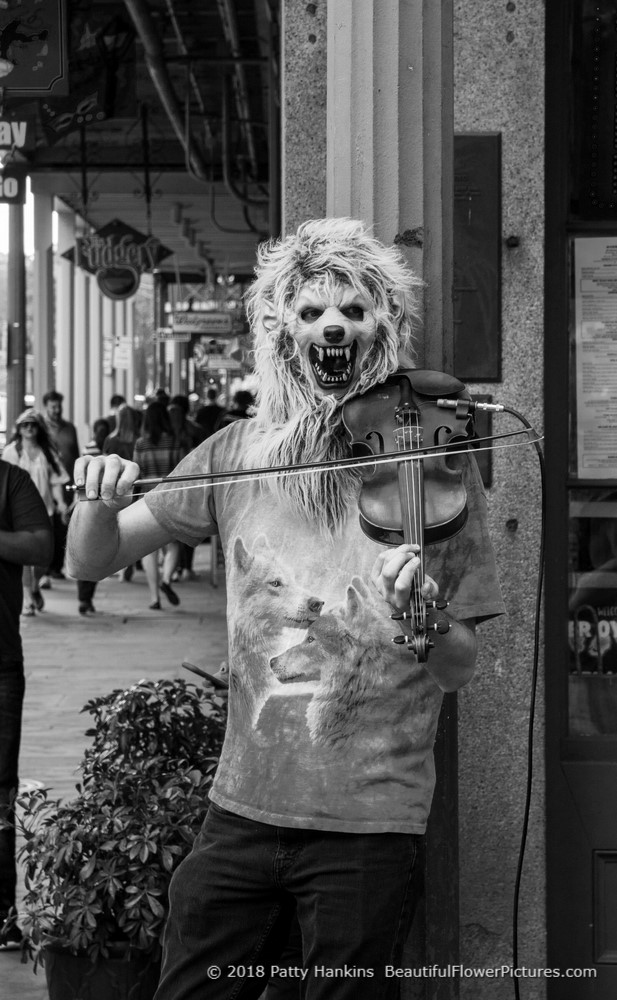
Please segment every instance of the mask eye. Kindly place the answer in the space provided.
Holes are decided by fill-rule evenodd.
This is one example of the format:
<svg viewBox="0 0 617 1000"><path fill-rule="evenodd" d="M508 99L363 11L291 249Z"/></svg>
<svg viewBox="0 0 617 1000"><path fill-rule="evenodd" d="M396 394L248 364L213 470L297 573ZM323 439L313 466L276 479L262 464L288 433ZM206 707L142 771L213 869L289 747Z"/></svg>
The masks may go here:
<svg viewBox="0 0 617 1000"><path fill-rule="evenodd" d="M348 318L354 321L363 321L365 312L361 306L357 305L351 305L346 307L342 310L343 314Z"/></svg>
<svg viewBox="0 0 617 1000"><path fill-rule="evenodd" d="M300 317L304 322L308 323L312 323L319 319L323 312L324 311L316 307L307 307L300 312Z"/></svg>

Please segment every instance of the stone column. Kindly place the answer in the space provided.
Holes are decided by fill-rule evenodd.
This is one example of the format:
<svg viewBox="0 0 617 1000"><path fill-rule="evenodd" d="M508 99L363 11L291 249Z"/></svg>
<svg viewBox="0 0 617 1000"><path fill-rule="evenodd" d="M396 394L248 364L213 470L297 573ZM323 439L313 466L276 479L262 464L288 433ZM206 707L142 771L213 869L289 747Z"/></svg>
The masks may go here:
<svg viewBox="0 0 617 1000"><path fill-rule="evenodd" d="M107 407L110 398L115 392L115 386L113 374L113 353L114 341L116 332L114 302L106 296L102 296L102 348L103 352L102 387L104 406Z"/></svg>
<svg viewBox="0 0 617 1000"><path fill-rule="evenodd" d="M80 443L84 444L91 439L91 420L99 416L90 412L89 389L89 343L88 326L89 322L88 277L83 268L77 266L74 270L73 333L73 386L72 419L76 426Z"/></svg>
<svg viewBox="0 0 617 1000"><path fill-rule="evenodd" d="M107 404L103 399L102 389L103 375L102 317L102 296L94 276L90 274L88 278L89 288L88 298L89 310L88 318L89 388L90 422L107 411Z"/></svg>
<svg viewBox="0 0 617 1000"><path fill-rule="evenodd" d="M451 2L371 0L356 4L351 0L329 0L327 8L327 215L357 217L372 225L377 236L388 243L395 241L405 248L410 264L427 282L423 331L418 338L419 364L434 368L450 367L452 351L452 134Z"/></svg>
<svg viewBox="0 0 617 1000"><path fill-rule="evenodd" d="M65 251L75 246L75 215L70 209L58 209L58 253L55 320L56 336L56 357L55 388L64 395L64 415L66 419L73 420L73 405L74 395L73 372L74 337L74 264L62 256Z"/></svg>
<svg viewBox="0 0 617 1000"><path fill-rule="evenodd" d="M307 219L324 217L326 210L326 123L327 77L326 67L327 33L327 0L317 0L313 3L299 3L295 0L281 0L282 16L281 113L282 121L282 232L288 233L296 229L299 223Z"/></svg>
<svg viewBox="0 0 617 1000"><path fill-rule="evenodd" d="M7 354L7 430L10 435L15 421L24 408L24 400L26 385L26 312L24 243L23 223L24 211L22 204L9 204L9 246L7 304L8 337Z"/></svg>
<svg viewBox="0 0 617 1000"><path fill-rule="evenodd" d="M31 332L34 360L34 378L33 391L35 399L35 406L40 409L44 393L53 386L54 374L53 364L54 352L53 277L53 240L52 231L53 195L35 192L33 197L34 207L34 259L33 292L34 325Z"/></svg>

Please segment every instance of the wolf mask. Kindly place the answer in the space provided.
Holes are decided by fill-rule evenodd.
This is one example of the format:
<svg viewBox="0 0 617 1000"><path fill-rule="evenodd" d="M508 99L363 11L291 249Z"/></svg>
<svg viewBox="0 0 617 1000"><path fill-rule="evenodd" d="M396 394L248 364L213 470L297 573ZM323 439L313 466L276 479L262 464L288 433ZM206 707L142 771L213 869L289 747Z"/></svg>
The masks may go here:
<svg viewBox="0 0 617 1000"><path fill-rule="evenodd" d="M247 310L253 333L255 368L259 390L256 419L257 434L249 458L251 465L268 467L337 460L350 454L340 421L345 401L381 382L400 366L412 367L412 324L417 314L417 288L422 284L409 268L398 249L381 244L361 222L341 217L305 222L294 235L260 246L254 282L247 295ZM310 518L329 531L340 529L359 483L356 472L339 470L270 480L273 490L283 493Z"/></svg>

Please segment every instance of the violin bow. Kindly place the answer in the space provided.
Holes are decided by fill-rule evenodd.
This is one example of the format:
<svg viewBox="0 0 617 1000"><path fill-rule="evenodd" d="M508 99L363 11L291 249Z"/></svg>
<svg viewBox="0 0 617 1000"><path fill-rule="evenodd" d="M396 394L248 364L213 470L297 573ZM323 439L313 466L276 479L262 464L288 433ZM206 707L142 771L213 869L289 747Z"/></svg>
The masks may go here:
<svg viewBox="0 0 617 1000"><path fill-rule="evenodd" d="M210 483L214 486L240 483L244 481L262 480L283 475L301 475L307 473L348 468L353 469L405 461L411 458L424 459L485 450L496 450L493 446L477 447L478 444L523 436L527 437L526 443L539 443L544 437L532 428L523 428L514 431L449 443L438 446L431 445L413 449L356 457L329 460L324 462L308 463L270 468L253 468L214 472L204 472L143 479L137 479L133 484L133 490L170 483L180 483L195 482L195 489L200 485ZM70 486L71 490L80 494L84 493L84 487ZM86 501L92 498L80 497L80 501ZM133 496L144 495L133 492Z"/></svg>

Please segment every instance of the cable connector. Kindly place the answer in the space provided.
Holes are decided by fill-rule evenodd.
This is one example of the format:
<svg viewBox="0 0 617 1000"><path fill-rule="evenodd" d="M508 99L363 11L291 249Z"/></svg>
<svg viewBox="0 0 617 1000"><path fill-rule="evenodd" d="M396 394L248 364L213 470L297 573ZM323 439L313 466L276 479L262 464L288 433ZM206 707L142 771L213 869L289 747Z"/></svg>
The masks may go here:
<svg viewBox="0 0 617 1000"><path fill-rule="evenodd" d="M436 402L438 407L453 409L457 409L462 405L466 410L467 413L476 411L477 410L489 412L504 412L506 408L504 405L500 404L469 400L451 400L443 398L438 398Z"/></svg>

